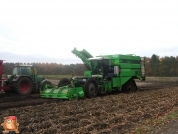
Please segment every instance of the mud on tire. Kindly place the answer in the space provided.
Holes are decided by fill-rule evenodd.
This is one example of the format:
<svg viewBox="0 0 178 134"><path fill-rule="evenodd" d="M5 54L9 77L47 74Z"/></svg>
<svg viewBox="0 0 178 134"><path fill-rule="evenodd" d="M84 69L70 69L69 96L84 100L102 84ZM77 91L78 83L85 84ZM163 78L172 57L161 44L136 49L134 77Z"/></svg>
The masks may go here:
<svg viewBox="0 0 178 134"><path fill-rule="evenodd" d="M24 95L33 93L32 92L33 84L31 80L30 79L26 77L23 77L19 79L16 84L16 89L18 93Z"/></svg>
<svg viewBox="0 0 178 134"><path fill-rule="evenodd" d="M46 80L45 80L40 83L40 87L41 91L43 91L45 87L46 84L52 84L50 81Z"/></svg>
<svg viewBox="0 0 178 134"><path fill-rule="evenodd" d="M134 80L135 79L131 79L123 85L122 90L123 91L128 93L131 92L136 92L137 90L137 86Z"/></svg>
<svg viewBox="0 0 178 134"><path fill-rule="evenodd" d="M65 86L69 84L70 84L70 80L66 78L62 78L58 83L58 87Z"/></svg>
<svg viewBox="0 0 178 134"><path fill-rule="evenodd" d="M84 86L84 92L86 96L86 97L91 98L96 97L98 93L98 85L95 79L93 78L91 78L87 80Z"/></svg>

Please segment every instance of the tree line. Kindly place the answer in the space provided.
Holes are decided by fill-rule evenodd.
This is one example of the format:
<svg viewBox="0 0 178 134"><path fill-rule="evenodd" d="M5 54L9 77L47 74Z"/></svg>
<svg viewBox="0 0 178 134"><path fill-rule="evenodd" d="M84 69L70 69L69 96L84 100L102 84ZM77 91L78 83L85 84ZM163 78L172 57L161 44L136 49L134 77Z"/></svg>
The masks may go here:
<svg viewBox="0 0 178 134"><path fill-rule="evenodd" d="M72 73L72 72L76 75L83 75L83 73L86 69L85 65L83 64L72 64L66 65L54 63L3 63L2 70L3 68L3 74L12 74L12 70L15 65L20 64L28 65L32 65L36 68L37 72L37 74L42 75L68 75Z"/></svg>
<svg viewBox="0 0 178 134"><path fill-rule="evenodd" d="M150 59L146 57L145 59L146 73L147 76L174 76L172 77L178 76L178 56L174 57L175 56L170 56L160 57L157 55L153 54Z"/></svg>
<svg viewBox="0 0 178 134"><path fill-rule="evenodd" d="M171 56L159 57L158 55L154 54L150 57L145 57L145 62L146 76L162 76L166 77L171 76L178 76L178 56L175 57ZM72 64L66 65L54 63L19 63L22 64L33 64L37 70L38 74L43 75L67 75L71 74L72 70L74 73L74 75L83 75L83 73L86 69L87 70L84 64ZM12 70L14 65L18 63L3 63L3 74L12 74Z"/></svg>

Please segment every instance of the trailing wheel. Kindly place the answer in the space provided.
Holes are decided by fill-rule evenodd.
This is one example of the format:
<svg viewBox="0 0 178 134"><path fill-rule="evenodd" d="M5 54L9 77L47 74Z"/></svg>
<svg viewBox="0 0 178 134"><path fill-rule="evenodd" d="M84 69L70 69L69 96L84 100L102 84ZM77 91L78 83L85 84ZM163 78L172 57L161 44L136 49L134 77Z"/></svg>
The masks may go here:
<svg viewBox="0 0 178 134"><path fill-rule="evenodd" d="M66 85L70 84L70 80L66 78L62 78L58 83L58 87L66 86Z"/></svg>
<svg viewBox="0 0 178 134"><path fill-rule="evenodd" d="M136 92L137 90L137 86L134 80L135 79L133 79L129 80L123 87L123 90L127 92Z"/></svg>
<svg viewBox="0 0 178 134"><path fill-rule="evenodd" d="M40 89L42 92L45 88L46 84L53 84L51 82L47 80L43 80L40 84Z"/></svg>
<svg viewBox="0 0 178 134"><path fill-rule="evenodd" d="M28 78L27 77L23 77L18 80L16 89L18 93L23 95L30 94L32 93L32 89L33 85L32 81Z"/></svg>
<svg viewBox="0 0 178 134"><path fill-rule="evenodd" d="M87 80L84 86L84 92L87 97L90 98L96 97L98 93L98 86L96 80L93 78L91 78Z"/></svg>

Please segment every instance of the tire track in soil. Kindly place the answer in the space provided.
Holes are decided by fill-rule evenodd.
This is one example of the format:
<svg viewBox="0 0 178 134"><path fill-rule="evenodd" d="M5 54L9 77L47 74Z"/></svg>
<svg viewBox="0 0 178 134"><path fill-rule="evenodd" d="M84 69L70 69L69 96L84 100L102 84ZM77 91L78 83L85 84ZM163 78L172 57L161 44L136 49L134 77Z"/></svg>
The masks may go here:
<svg viewBox="0 0 178 134"><path fill-rule="evenodd" d="M65 100L53 99L48 99L40 98L40 95L39 94L23 95L25 96L13 93L8 93L10 94L1 94L0 97L0 109L16 108L21 107L27 106L40 105L45 103L58 102L63 101Z"/></svg>
<svg viewBox="0 0 178 134"><path fill-rule="evenodd" d="M10 94L0 94L0 109L16 108L21 107L27 106L40 105L46 103L56 102L65 101L65 100L54 99L50 99L40 98L40 95L38 94L25 95L21 95L13 93L8 93ZM136 92L142 92L146 90L153 90L160 89L164 87L168 87L177 86L178 84L175 82L161 83L163 82L154 82L154 85L153 82L137 82L138 87L138 91ZM112 93L108 95L112 95L113 95ZM102 96L104 97L107 96L107 95ZM148 99L146 98L145 98L146 100Z"/></svg>

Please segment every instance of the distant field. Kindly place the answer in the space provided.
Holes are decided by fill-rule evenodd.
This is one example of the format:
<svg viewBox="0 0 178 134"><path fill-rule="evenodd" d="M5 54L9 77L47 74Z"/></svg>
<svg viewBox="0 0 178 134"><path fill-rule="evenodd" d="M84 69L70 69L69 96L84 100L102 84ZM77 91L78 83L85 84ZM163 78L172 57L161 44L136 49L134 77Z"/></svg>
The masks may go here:
<svg viewBox="0 0 178 134"><path fill-rule="evenodd" d="M43 76L47 79L51 79L58 80L62 78L71 78L73 76L71 75L41 75Z"/></svg>
<svg viewBox="0 0 178 134"><path fill-rule="evenodd" d="M167 82L165 81L170 82L174 82L178 81L178 77L146 77L146 81L154 81Z"/></svg>
<svg viewBox="0 0 178 134"><path fill-rule="evenodd" d="M167 81L168 82L173 82L178 81L178 77L146 77L146 81L151 81L149 82L154 81L159 81L162 82L160 81L165 82ZM62 78L70 78L73 76L69 75L43 75L46 79L50 79L59 80Z"/></svg>
<svg viewBox="0 0 178 134"><path fill-rule="evenodd" d="M178 77L146 77L146 81L155 82L153 81L166 82L166 81L169 82L176 82L177 81L178 83ZM70 74L68 75L41 75L43 76L47 79L60 80L62 78L69 78L69 79L73 76ZM2 75L2 77L5 77L5 75Z"/></svg>
<svg viewBox="0 0 178 134"><path fill-rule="evenodd" d="M71 76L69 75L41 75L43 76L47 79L53 79L57 80L63 78L71 78Z"/></svg>

